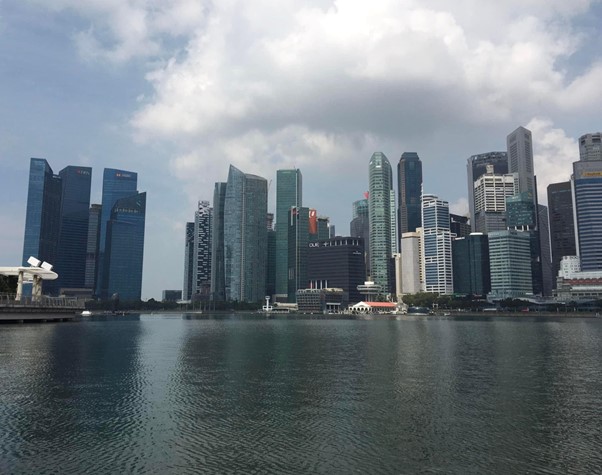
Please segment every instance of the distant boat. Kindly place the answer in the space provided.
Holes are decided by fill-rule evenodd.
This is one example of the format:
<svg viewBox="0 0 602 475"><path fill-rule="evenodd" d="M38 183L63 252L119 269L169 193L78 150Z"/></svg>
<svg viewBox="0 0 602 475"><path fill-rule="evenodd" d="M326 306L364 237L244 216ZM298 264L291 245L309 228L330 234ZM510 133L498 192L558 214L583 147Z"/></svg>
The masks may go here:
<svg viewBox="0 0 602 475"><path fill-rule="evenodd" d="M81 316L91 316L92 314L92 312L88 310L85 310L81 312Z"/></svg>
<svg viewBox="0 0 602 475"><path fill-rule="evenodd" d="M409 307L407 313L409 315L430 315L433 313L432 310L427 307Z"/></svg>

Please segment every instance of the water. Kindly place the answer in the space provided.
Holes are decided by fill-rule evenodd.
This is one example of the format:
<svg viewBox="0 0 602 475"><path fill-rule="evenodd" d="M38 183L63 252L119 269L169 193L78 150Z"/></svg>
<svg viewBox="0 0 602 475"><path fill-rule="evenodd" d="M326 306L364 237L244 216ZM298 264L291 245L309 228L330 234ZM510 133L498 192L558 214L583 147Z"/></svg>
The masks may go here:
<svg viewBox="0 0 602 475"><path fill-rule="evenodd" d="M0 473L442 473L602 473L602 319L570 319L498 318L459 320L414 317L399 321L245 320L236 317L199 319L154 315L68 323L0 326Z"/></svg>

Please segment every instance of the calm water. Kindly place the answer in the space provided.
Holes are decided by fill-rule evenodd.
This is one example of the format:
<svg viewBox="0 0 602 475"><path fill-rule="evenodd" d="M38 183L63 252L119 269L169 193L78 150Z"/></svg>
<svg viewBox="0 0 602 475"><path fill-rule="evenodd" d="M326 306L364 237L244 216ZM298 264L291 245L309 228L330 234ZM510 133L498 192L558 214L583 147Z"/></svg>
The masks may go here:
<svg viewBox="0 0 602 475"><path fill-rule="evenodd" d="M200 319L160 316L144 316L69 323L0 326L0 473L237 473L593 473L602 471L602 319L547 320L498 318L465 321L419 318L397 321L365 321Z"/></svg>

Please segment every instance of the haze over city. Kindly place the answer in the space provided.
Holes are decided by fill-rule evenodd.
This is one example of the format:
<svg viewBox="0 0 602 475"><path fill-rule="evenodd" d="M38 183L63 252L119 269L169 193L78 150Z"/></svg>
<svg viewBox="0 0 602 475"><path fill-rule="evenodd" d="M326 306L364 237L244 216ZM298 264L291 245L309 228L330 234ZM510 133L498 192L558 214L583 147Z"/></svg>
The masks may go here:
<svg viewBox="0 0 602 475"><path fill-rule="evenodd" d="M21 259L30 156L46 158L56 171L68 165L93 166L92 203L100 202L102 169L109 166L138 172L138 189L148 193L144 273L142 298L159 298L162 289L182 288L185 221L191 221L198 200L212 200L214 182L226 180L229 164L275 182L277 168L297 167L303 171L304 203L330 218L339 234L348 234L352 203L368 189L368 163L373 151L383 151L394 166L404 151L417 151L423 163L424 189L450 202L453 213L466 213L466 159L474 154L506 148L506 135L521 124L532 132L540 202L545 204L547 184L569 179L572 163L580 158L576 139L584 133L599 131L602 74L601 45L602 5L597 1L508 1L493 5L485 2L397 1L356 2L352 1L205 2L192 0L152 1L61 0L49 3L34 1L0 1L0 162L2 169L0 224L0 265L17 265ZM269 211L274 211L274 186L270 187Z"/></svg>

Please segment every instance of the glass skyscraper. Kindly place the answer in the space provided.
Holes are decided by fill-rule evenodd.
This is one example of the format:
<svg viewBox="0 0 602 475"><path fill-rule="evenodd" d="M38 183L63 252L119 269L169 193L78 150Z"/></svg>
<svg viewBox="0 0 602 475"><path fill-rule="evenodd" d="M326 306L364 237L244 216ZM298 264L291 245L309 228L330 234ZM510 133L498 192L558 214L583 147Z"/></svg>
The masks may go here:
<svg viewBox="0 0 602 475"><path fill-rule="evenodd" d="M195 213L193 270L192 285L192 294L203 300L209 299L211 291L211 272L212 232L213 209L210 205L209 201L199 201L197 210Z"/></svg>
<svg viewBox="0 0 602 475"><path fill-rule="evenodd" d="M234 301L255 302L262 301L265 295L266 283L267 237L266 217L267 213L267 180L261 177L244 173L235 167L231 165L229 171L224 203L224 247L225 291L226 299Z"/></svg>
<svg viewBox="0 0 602 475"><path fill-rule="evenodd" d="M487 235L480 233L473 233L467 236L455 239L452 242L453 280L454 293L468 295L486 296L491 290L491 286L489 252L489 245Z"/></svg>
<svg viewBox="0 0 602 475"><path fill-rule="evenodd" d="M401 156L397 167L398 179L398 234L399 238L404 232L414 232L417 228L421 226L421 201L422 179L422 164L417 153L413 152L404 152Z"/></svg>
<svg viewBox="0 0 602 475"><path fill-rule="evenodd" d="M225 278L226 278L225 271L224 232L224 212L227 184L222 182L215 183L213 200L212 247L211 260L212 258L211 269L211 295L213 300L218 301L226 301Z"/></svg>
<svg viewBox="0 0 602 475"><path fill-rule="evenodd" d="M370 231L369 222L369 202L368 197L364 199L355 201L352 206L352 220L350 224L350 237L359 237L363 239L364 243L364 267L366 274L364 277L364 281L367 275L370 275L369 240Z"/></svg>
<svg viewBox="0 0 602 475"><path fill-rule="evenodd" d="M377 285L381 285L385 292L393 292L391 257L392 259L392 215L395 211L391 207L391 195L393 188L391 166L386 156L381 152L375 152L372 156L369 163L369 216L370 238L370 260L371 278Z"/></svg>
<svg viewBox="0 0 602 475"><path fill-rule="evenodd" d="M422 199L423 257L422 262L425 287L426 292L441 294L453 294L453 272L449 210L448 202L441 200L435 195L423 194Z"/></svg>
<svg viewBox="0 0 602 475"><path fill-rule="evenodd" d="M308 248L310 240L310 209L302 207L294 207L289 210L288 229L288 301L292 303L296 301L296 291L299 289L304 289L308 288L307 266L308 264ZM315 210L311 210L314 214L315 219ZM311 241L317 241L316 238ZM317 233L315 235L317 239Z"/></svg>
<svg viewBox="0 0 602 475"><path fill-rule="evenodd" d="M499 299L523 297L532 293L533 286L532 279L531 252L531 241L528 233L511 230L488 233L491 276L491 293L493 297Z"/></svg>
<svg viewBox="0 0 602 475"><path fill-rule="evenodd" d="M93 291L96 287L97 270L100 227L101 210L102 206L99 204L92 204L89 211L89 220L87 241L86 248L86 259L85 282L85 287Z"/></svg>
<svg viewBox="0 0 602 475"><path fill-rule="evenodd" d="M283 169L277 170L276 191L276 291L278 298L283 299L287 298L288 291L288 218L291 207L302 207L302 175L300 169Z"/></svg>
<svg viewBox="0 0 602 475"><path fill-rule="evenodd" d="M547 187L549 215L550 236L552 259L552 277L553 288L556 288L556 279L560 266L560 262L563 256L576 256L575 231L573 216L573 202L570 181L552 184Z"/></svg>
<svg viewBox="0 0 602 475"><path fill-rule="evenodd" d="M194 253L195 222L187 222L185 229L184 276L182 298L185 300L191 300L192 296L193 288Z"/></svg>
<svg viewBox="0 0 602 475"><path fill-rule="evenodd" d="M118 294L121 301L140 300L141 296L144 246L146 199L146 193L137 193L130 196L116 200L112 208L110 217L106 225L105 258L105 267L103 287L106 291L107 296Z"/></svg>

